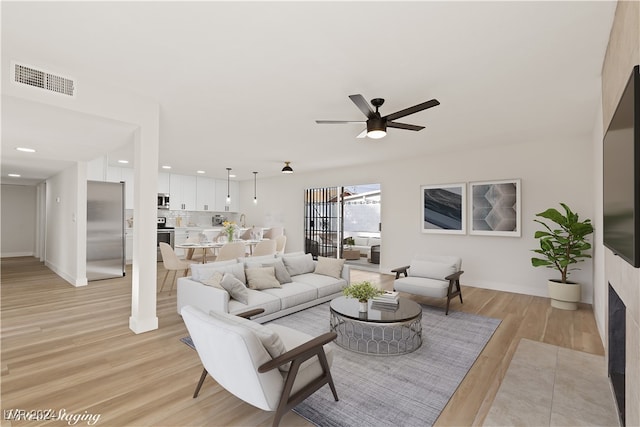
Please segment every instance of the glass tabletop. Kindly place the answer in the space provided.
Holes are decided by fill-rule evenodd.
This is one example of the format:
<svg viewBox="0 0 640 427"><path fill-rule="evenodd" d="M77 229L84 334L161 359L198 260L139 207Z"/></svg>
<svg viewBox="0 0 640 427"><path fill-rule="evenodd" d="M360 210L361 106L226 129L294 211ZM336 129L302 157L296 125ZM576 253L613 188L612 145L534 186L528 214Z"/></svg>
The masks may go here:
<svg viewBox="0 0 640 427"><path fill-rule="evenodd" d="M372 301L368 302L368 312L359 312L359 302L355 299L341 296L332 300L330 304L330 309L338 315L356 320L379 323L386 323L401 322L413 319L421 314L422 308L416 302L406 298L400 297L397 308L372 308Z"/></svg>

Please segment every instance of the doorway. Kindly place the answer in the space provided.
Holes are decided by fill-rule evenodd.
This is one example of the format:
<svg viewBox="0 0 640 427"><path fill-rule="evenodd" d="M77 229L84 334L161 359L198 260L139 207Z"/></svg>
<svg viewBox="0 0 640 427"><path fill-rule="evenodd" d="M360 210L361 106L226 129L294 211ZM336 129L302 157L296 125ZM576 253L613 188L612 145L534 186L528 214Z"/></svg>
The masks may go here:
<svg viewBox="0 0 640 427"><path fill-rule="evenodd" d="M315 260L319 256L338 258L344 258L353 268L379 272L381 241L381 195L380 184L362 184L358 185L305 189L305 213L304 217L305 253L311 253Z"/></svg>

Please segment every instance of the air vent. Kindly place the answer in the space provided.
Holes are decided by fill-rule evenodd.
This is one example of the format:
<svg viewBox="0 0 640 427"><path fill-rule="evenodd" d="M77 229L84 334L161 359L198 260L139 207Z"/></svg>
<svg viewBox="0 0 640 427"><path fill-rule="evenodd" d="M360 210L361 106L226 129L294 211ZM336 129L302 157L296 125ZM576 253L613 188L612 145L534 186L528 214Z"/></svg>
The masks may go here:
<svg viewBox="0 0 640 427"><path fill-rule="evenodd" d="M62 77L29 67L18 64L15 64L15 81L24 84L67 95L74 96L74 84L73 80Z"/></svg>

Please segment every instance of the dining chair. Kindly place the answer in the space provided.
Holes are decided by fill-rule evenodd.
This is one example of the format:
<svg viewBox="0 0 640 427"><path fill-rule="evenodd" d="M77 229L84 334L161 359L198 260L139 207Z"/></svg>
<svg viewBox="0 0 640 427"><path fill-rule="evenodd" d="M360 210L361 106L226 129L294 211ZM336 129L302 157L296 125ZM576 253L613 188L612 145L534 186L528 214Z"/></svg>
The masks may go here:
<svg viewBox="0 0 640 427"><path fill-rule="evenodd" d="M264 236L262 236L266 239L275 239L278 235L283 235L284 231L284 227L271 227L270 229L264 232Z"/></svg>
<svg viewBox="0 0 640 427"><path fill-rule="evenodd" d="M162 292L163 289L170 272L173 271L174 275L169 292L170 295L177 277L177 272L183 269L185 277L190 265L196 262L192 260L183 260L179 259L172 247L168 244L164 242L159 242L162 257L163 265L166 270L166 272L159 292Z"/></svg>
<svg viewBox="0 0 640 427"><path fill-rule="evenodd" d="M221 247L215 261L221 261L230 260L238 258L241 258L245 256L245 242L241 241L237 242L230 242L226 243Z"/></svg>
<svg viewBox="0 0 640 427"><path fill-rule="evenodd" d="M253 249L252 254L253 256L272 255L276 253L276 240L263 240L258 242Z"/></svg>
<svg viewBox="0 0 640 427"><path fill-rule="evenodd" d="M283 254L285 249L287 238L285 235L281 235L275 238L276 244L276 253L279 254Z"/></svg>

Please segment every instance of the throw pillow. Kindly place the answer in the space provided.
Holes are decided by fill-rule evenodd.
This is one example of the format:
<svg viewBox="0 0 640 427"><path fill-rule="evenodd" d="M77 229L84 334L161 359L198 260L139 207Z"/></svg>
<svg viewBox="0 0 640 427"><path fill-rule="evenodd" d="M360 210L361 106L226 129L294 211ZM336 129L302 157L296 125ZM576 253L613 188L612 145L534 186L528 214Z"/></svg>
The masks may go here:
<svg viewBox="0 0 640 427"><path fill-rule="evenodd" d="M250 268L246 270L246 274L248 281L248 285L250 289L260 290L264 289L277 288L281 288L281 285L278 281L275 276L275 271L274 267L260 267L256 268Z"/></svg>
<svg viewBox="0 0 640 427"><path fill-rule="evenodd" d="M210 278L214 272L225 266L237 264L237 260L231 260L227 261L223 261L201 264L191 264L191 272L192 280L199 281L205 280Z"/></svg>
<svg viewBox="0 0 640 427"><path fill-rule="evenodd" d="M244 263L238 263L234 261L230 264L216 265L207 269L202 269L199 273L199 279L198 281L202 282L209 279L217 272L223 273L228 273L232 274L239 280L244 284L246 284L246 277L244 271ZM217 264L216 262L211 264ZM207 264L203 264L206 266Z"/></svg>
<svg viewBox="0 0 640 427"><path fill-rule="evenodd" d="M208 286L214 287L225 290L224 289L220 284L223 278L223 273L219 272L221 271L217 271L209 278L201 281L201 283L202 283Z"/></svg>
<svg viewBox="0 0 640 427"><path fill-rule="evenodd" d="M271 356L272 358L276 358L285 352L286 350L283 342L277 333L262 325L253 321L226 313L217 312L211 311L210 315L225 322L245 327L253 332L259 339L264 347Z"/></svg>
<svg viewBox="0 0 640 427"><path fill-rule="evenodd" d="M306 254L299 256L285 256L282 258L287 269L290 275L293 276L308 273L312 273L315 269L315 265L311 254Z"/></svg>
<svg viewBox="0 0 640 427"><path fill-rule="evenodd" d="M275 271L275 276L280 284L291 283L292 281L291 277L284 264L282 259L272 259L267 262L255 263L247 261L247 268L268 267L274 267Z"/></svg>
<svg viewBox="0 0 640 427"><path fill-rule="evenodd" d="M248 292L246 286L232 274L228 273L225 273L219 285L229 293L230 297L246 305L248 304Z"/></svg>
<svg viewBox="0 0 640 427"><path fill-rule="evenodd" d="M314 273L332 277L339 279L341 278L342 271L345 260L343 259L328 258L326 257L318 256L318 261L316 265Z"/></svg>
<svg viewBox="0 0 640 427"><path fill-rule="evenodd" d="M442 280L446 277L456 272L456 266L454 265L428 261L416 260L412 260L410 265L409 274L411 276L423 277Z"/></svg>

